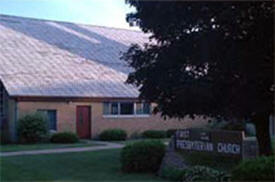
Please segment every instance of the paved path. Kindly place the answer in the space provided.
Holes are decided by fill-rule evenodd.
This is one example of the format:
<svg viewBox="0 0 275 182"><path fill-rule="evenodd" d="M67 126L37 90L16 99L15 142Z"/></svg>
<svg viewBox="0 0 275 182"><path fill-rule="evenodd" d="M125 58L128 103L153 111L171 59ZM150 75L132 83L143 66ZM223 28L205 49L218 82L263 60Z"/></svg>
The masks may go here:
<svg viewBox="0 0 275 182"><path fill-rule="evenodd" d="M116 149L121 148L125 145L121 144L114 143L108 142L94 142L92 143L103 145L101 146L82 147L76 148L62 148L52 149L34 150L26 151L8 152L0 152L0 157L12 156L29 155L47 154L62 153L76 152L93 151L111 149Z"/></svg>

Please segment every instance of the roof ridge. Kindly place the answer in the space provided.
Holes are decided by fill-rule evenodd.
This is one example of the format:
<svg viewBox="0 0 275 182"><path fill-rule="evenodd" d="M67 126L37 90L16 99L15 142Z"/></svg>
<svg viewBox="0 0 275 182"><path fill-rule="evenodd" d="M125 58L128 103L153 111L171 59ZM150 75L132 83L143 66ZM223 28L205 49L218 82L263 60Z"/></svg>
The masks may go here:
<svg viewBox="0 0 275 182"><path fill-rule="evenodd" d="M21 19L25 19L33 21L43 21L59 23L65 23L69 24L82 25L86 26L95 27L110 29L122 30L127 31L141 33L145 33L140 30L132 30L124 28L112 27L105 26L101 25L88 24L84 23L79 23L66 21L56 20L45 19L30 17L14 15L2 14L0 12L0 17L16 18Z"/></svg>

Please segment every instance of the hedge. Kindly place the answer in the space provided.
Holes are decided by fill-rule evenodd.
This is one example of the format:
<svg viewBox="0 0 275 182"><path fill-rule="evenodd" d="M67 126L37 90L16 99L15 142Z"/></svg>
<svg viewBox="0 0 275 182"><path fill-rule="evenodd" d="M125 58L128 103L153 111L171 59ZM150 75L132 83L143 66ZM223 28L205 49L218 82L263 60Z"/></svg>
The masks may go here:
<svg viewBox="0 0 275 182"><path fill-rule="evenodd" d="M46 120L44 116L38 113L33 113L35 114L29 114L19 119L18 124L18 129L17 127L18 135L19 139L21 143L35 143L43 141L47 139L48 139L48 125Z"/></svg>
<svg viewBox="0 0 275 182"><path fill-rule="evenodd" d="M176 133L177 129L170 129L166 131L166 134L169 139L171 137Z"/></svg>
<svg viewBox="0 0 275 182"><path fill-rule="evenodd" d="M51 142L54 143L75 143L79 141L79 140L78 136L74 133L70 132L59 132L61 133L56 133L51 136Z"/></svg>
<svg viewBox="0 0 275 182"><path fill-rule="evenodd" d="M183 169L178 169L170 167L169 167L162 169L161 173L161 177L172 181L177 181L192 182L196 181L198 182L205 181L222 182L229 181L230 177L231 176L221 171L209 167L197 165L195 166L191 166L187 168Z"/></svg>
<svg viewBox="0 0 275 182"><path fill-rule="evenodd" d="M147 141L141 141L126 145L122 150L121 155L122 171L127 172L156 172L159 168L163 157L165 153L165 144L160 141L154 141L151 140Z"/></svg>
<svg viewBox="0 0 275 182"><path fill-rule="evenodd" d="M148 131L144 131L142 134L143 137L146 138L154 139L161 138L166 138L166 133L165 131L157 130L146 130Z"/></svg>
<svg viewBox="0 0 275 182"><path fill-rule="evenodd" d="M239 181L274 181L274 156L269 156L271 157L259 157L254 159L246 160L242 162L236 167L233 169L232 174L232 180Z"/></svg>
<svg viewBox="0 0 275 182"><path fill-rule="evenodd" d="M100 140L105 141L115 141L126 140L127 136L127 135L126 131L125 131L121 129L107 129L109 130L104 130L101 134L100 132L99 138Z"/></svg>

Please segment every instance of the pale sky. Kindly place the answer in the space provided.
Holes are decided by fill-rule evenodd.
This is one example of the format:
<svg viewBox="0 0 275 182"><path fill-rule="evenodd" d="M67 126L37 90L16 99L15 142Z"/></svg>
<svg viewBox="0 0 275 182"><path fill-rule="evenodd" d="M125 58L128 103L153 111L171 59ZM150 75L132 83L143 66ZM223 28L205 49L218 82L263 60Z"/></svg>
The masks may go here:
<svg viewBox="0 0 275 182"><path fill-rule="evenodd" d="M121 28L134 29L139 29L136 27L130 27L126 20L126 14L135 10L134 8L130 8L128 4L126 5L124 0L0 0L0 14L12 15L44 19L64 21L96 25L100 25L104 26Z"/></svg>

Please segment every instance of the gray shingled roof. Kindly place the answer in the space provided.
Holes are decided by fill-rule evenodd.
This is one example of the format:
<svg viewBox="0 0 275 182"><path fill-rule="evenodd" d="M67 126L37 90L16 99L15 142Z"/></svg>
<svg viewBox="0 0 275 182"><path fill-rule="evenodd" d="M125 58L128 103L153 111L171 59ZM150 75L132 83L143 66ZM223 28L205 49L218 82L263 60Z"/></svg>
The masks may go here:
<svg viewBox="0 0 275 182"><path fill-rule="evenodd" d="M19 17L0 15L0 78L10 96L51 96L74 97L138 97L138 90L134 87L124 83L130 70L124 62L119 59L122 53L126 51L132 43L144 44L148 39L148 35L138 31L134 31L96 26L84 25L70 23L23 18Z"/></svg>

